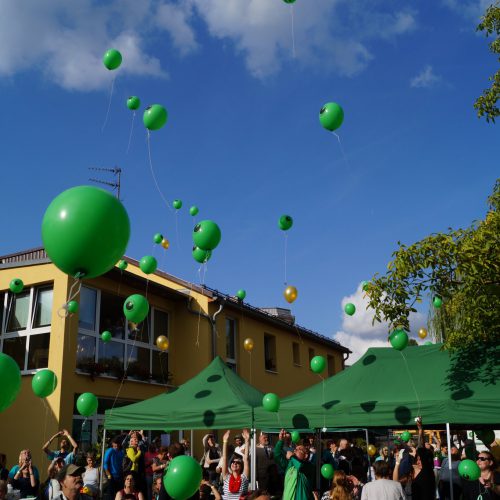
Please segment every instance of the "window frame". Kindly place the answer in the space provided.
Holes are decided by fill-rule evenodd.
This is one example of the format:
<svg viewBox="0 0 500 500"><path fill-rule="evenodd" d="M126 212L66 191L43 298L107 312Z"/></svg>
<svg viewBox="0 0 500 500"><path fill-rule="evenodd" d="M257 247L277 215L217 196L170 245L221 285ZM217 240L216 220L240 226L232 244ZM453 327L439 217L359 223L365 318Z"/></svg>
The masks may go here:
<svg viewBox="0 0 500 500"><path fill-rule="evenodd" d="M267 333L264 333L264 367L266 372L276 374L278 373L278 365L277 352L276 339L276 335L271 334ZM268 359L267 355L268 351L267 343L267 339L269 339L272 341L274 354L272 357L274 359L269 359L269 361L274 361L274 365L269 367L268 366Z"/></svg>
<svg viewBox="0 0 500 500"><path fill-rule="evenodd" d="M301 367L302 366L301 361L300 344L297 342L292 342L292 359L293 365L297 367Z"/></svg>
<svg viewBox="0 0 500 500"><path fill-rule="evenodd" d="M0 328L0 352L4 352L4 344L5 340L15 338L26 338L23 367L20 369L21 375L28 375L33 374L43 369L47 369L49 364L48 361L50 354L51 328L52 324L40 327L33 327L35 317L38 295L41 290L54 290L54 285L52 281L47 283L33 284L25 287L23 291L27 291L29 297L26 328L19 330L7 331L7 326L9 321L10 315L14 313L16 295L7 290L3 295L3 313ZM31 338L38 335L45 335L48 334L49 341L47 357L47 366L36 368L28 368L31 342ZM51 321L52 323L52 314L54 306L52 293Z"/></svg>
<svg viewBox="0 0 500 500"><path fill-rule="evenodd" d="M233 371L237 373L238 344L238 329L237 320L234 318L226 315L225 320L225 329L226 351L226 363ZM228 338L228 327L231 323L233 326L233 331L232 333L233 337L234 357L232 358L228 356L227 342Z"/></svg>

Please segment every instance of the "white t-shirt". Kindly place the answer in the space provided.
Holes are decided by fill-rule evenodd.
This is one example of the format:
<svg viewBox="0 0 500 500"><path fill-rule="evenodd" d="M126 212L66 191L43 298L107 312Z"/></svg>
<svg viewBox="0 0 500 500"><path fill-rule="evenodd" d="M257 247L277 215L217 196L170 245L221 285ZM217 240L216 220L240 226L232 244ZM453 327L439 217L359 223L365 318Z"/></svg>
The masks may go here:
<svg viewBox="0 0 500 500"><path fill-rule="evenodd" d="M362 490L361 500L405 500L405 496L401 485L399 482L387 479L375 479L377 480L367 483Z"/></svg>

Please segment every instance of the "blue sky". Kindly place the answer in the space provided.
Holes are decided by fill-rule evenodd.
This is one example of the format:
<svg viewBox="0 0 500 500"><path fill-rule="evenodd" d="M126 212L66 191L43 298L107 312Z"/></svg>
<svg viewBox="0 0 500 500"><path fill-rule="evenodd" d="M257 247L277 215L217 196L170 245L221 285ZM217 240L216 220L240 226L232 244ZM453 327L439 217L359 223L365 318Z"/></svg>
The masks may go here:
<svg viewBox="0 0 500 500"><path fill-rule="evenodd" d="M135 259L154 252L163 270L199 283L198 264L191 259L191 232L194 222L187 209L194 204L200 208L199 217L218 221L224 238L208 265L205 284L231 294L244 287L253 306L284 306L284 235L276 226L280 214L292 214L295 224L288 234L287 279L300 290L292 309L298 323L338 339L359 353L371 345L384 345L385 328L370 328L370 315L360 307L354 318L344 318L341 305L349 299L360 302L359 283L384 269L399 240L409 244L430 233L465 226L486 213L486 200L499 173L499 128L477 119L472 105L499 64L488 51L487 41L474 30L486 2L479 0L393 1L297 0L293 7L293 52L291 7L280 0L202 0L101 2L50 0L44 2L4 0L0 8L0 77L3 106L1 117L4 218L0 253L5 254L41 244L40 225L46 207L56 195L97 175L88 166L123 168L122 195L133 226L127 254ZM151 177L141 110L151 103L162 103L169 111L167 126L151 135L151 156L161 190L169 200L181 198L185 207L176 215L164 205ZM342 149L334 136L321 128L317 112L328 100L340 103L346 116L339 133ZM112 46L122 51L124 62L116 72L108 72L100 62L104 51ZM131 147L126 154L132 115L125 105L128 95L139 95L143 105L135 119ZM159 231L172 242L169 251L153 248L152 235ZM107 126L101 131L108 106L111 80L116 77ZM413 321L416 330L425 322L426 310Z"/></svg>

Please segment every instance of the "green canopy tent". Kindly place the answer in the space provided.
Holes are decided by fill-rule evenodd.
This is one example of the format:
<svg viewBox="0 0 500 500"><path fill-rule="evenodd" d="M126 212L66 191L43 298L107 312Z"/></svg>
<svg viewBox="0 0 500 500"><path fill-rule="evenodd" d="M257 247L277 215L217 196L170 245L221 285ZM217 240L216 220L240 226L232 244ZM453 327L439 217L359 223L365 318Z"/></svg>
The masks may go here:
<svg viewBox="0 0 500 500"><path fill-rule="evenodd" d="M293 428L358 427L406 427L415 425L414 418L421 415L425 426L444 424L491 425L500 423L500 388L498 384L500 369L500 346L481 345L472 351L451 353L443 349L441 344L407 347L403 352L390 348L370 348L361 359L345 370L307 389L282 399L278 414L271 414L262 408L256 409L255 422L256 427L276 427L277 419L280 427Z"/></svg>
<svg viewBox="0 0 500 500"><path fill-rule="evenodd" d="M220 357L216 357L211 364L190 380L173 390L141 402L105 411L104 429L139 429L150 430L173 429L201 429L218 428L231 429L245 427L253 427L254 409L262 404L263 394L243 380L226 365Z"/></svg>

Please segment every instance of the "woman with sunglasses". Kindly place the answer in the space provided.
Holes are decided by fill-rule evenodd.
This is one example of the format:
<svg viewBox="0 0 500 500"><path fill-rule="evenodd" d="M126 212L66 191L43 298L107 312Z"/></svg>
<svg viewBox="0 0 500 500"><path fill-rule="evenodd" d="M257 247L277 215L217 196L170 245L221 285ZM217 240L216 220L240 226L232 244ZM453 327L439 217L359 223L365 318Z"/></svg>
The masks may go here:
<svg viewBox="0 0 500 500"><path fill-rule="evenodd" d="M245 496L248 492L248 486L249 482L248 477L249 472L248 457L249 444L250 436L249 431L245 429L241 432L245 442L244 454L242 459L238 454L234 454L228 468L227 453L228 442L231 430L227 430L223 437L223 452L221 466L222 470L223 488L222 500L239 500L240 496Z"/></svg>
<svg viewBox="0 0 500 500"><path fill-rule="evenodd" d="M483 500L500 500L500 472L496 471L496 466L494 456L488 451L483 451L478 454L476 462L480 469L481 475L477 481L462 481L462 492L464 500L475 500L479 498Z"/></svg>

